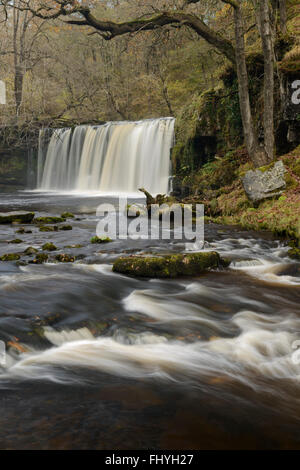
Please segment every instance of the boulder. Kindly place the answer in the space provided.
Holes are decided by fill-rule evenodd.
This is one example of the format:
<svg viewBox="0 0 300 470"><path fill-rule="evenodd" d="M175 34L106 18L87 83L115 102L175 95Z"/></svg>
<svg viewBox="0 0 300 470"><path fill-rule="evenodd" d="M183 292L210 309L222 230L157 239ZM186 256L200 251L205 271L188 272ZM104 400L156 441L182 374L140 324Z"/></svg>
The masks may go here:
<svg viewBox="0 0 300 470"><path fill-rule="evenodd" d="M196 276L211 268L215 268L228 265L226 261L221 259L220 255L216 252L197 252L199 253L178 254L163 256L155 256L149 257L137 256L121 257L116 260L113 265L113 271L120 273L139 277L160 278L174 278L178 276Z"/></svg>
<svg viewBox="0 0 300 470"><path fill-rule="evenodd" d="M286 188L286 183L284 177L286 169L281 159L274 164L255 170L256 171L251 170L247 172L242 180L245 191L249 199L253 202L258 202L267 198L278 196L282 194L280 190Z"/></svg>
<svg viewBox="0 0 300 470"><path fill-rule="evenodd" d="M59 217L45 216L47 217L38 217L34 219L34 222L38 224L55 224L65 222L65 218Z"/></svg>
<svg viewBox="0 0 300 470"><path fill-rule="evenodd" d="M30 212L31 213L27 213L18 211L12 211L14 212L0 213L0 224L8 224L15 223L26 224L30 224L34 218L35 214Z"/></svg>
<svg viewBox="0 0 300 470"><path fill-rule="evenodd" d="M21 256L19 254L13 253L9 253L11 254L6 254L0 257L0 260L3 261L13 261L20 260Z"/></svg>

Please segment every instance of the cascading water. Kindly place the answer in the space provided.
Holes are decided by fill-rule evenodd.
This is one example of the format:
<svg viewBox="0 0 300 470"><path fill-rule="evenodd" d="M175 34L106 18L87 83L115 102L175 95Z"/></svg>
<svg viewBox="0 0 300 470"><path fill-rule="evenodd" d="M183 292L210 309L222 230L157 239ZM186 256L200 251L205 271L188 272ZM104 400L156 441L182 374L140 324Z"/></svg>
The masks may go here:
<svg viewBox="0 0 300 470"><path fill-rule="evenodd" d="M161 118L152 120L133 122L110 122L100 126L79 126L74 129L57 129L53 131L50 141L44 138L45 131L41 131L38 164L38 189L42 190L73 191L98 191L107 193L136 192L141 187L145 187L150 193L167 193L170 175L170 150L173 146L175 118Z"/></svg>

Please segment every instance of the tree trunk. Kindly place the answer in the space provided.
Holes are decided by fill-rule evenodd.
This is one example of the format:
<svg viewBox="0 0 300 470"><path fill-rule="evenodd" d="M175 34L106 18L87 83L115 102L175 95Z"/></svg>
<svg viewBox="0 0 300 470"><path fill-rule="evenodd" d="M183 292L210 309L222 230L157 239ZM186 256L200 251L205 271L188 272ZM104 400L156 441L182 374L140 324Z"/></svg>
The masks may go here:
<svg viewBox="0 0 300 470"><path fill-rule="evenodd" d="M243 126L246 147L250 158L256 167L264 165L267 161L267 157L263 149L259 145L256 132L254 127L250 103L249 93L248 76L245 52L244 33L244 29L242 13L240 6L238 6L234 11L235 34L236 46L236 59L238 83L240 108Z"/></svg>
<svg viewBox="0 0 300 470"><path fill-rule="evenodd" d="M23 90L24 72L23 74L22 66L17 65L15 69L14 86L15 101L16 111L16 115L18 118L19 114L20 108L22 102Z"/></svg>
<svg viewBox="0 0 300 470"><path fill-rule="evenodd" d="M272 161L274 158L274 54L273 47L272 28L270 18L269 0L260 0L259 13L261 39L264 58L264 139L265 149L268 157L268 161Z"/></svg>
<svg viewBox="0 0 300 470"><path fill-rule="evenodd" d="M287 32L287 25L286 27L287 19L286 0L279 0L279 5L280 23L280 28L283 35L284 33L284 36Z"/></svg>

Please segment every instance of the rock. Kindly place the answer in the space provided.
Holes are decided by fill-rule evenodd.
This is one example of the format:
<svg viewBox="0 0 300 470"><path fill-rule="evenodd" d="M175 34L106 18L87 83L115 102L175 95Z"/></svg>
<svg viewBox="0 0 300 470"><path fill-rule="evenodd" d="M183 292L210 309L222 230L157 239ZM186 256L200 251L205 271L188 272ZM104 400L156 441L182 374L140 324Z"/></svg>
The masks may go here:
<svg viewBox="0 0 300 470"><path fill-rule="evenodd" d="M15 253L10 253L12 254L5 254L2 256L0 258L1 261L15 261L20 260L21 256L20 255Z"/></svg>
<svg viewBox="0 0 300 470"><path fill-rule="evenodd" d="M163 278L174 278L178 276L196 276L211 268L216 268L227 264L222 260L217 252L198 252L200 253L178 254L163 256L156 256L148 257L138 256L122 257L117 259L113 265L113 271L124 274L140 277Z"/></svg>
<svg viewBox="0 0 300 470"><path fill-rule="evenodd" d="M21 228L15 232L18 234L29 234L33 232L30 230L26 230L26 229L22 227L23 228Z"/></svg>
<svg viewBox="0 0 300 470"><path fill-rule="evenodd" d="M32 247L28 247L24 252L25 255L32 255L38 253L38 250L36 248Z"/></svg>
<svg viewBox="0 0 300 470"><path fill-rule="evenodd" d="M300 248L293 248L288 251L288 256L293 259L300 260Z"/></svg>
<svg viewBox="0 0 300 470"><path fill-rule="evenodd" d="M130 218L135 218L141 216L139 215L147 216L148 214L146 206L141 204L132 204L127 206L127 217Z"/></svg>
<svg viewBox="0 0 300 470"><path fill-rule="evenodd" d="M34 219L34 223L40 224L55 224L63 222L65 222L65 219L61 217L52 217L48 216L46 217L38 217Z"/></svg>
<svg viewBox="0 0 300 470"><path fill-rule="evenodd" d="M55 259L60 262L68 263L70 262L74 262L76 258L75 257L75 256L67 254L59 254L55 256Z"/></svg>
<svg viewBox="0 0 300 470"><path fill-rule="evenodd" d="M49 242L50 243L45 243L42 247L43 250L46 251L56 251L57 249L57 248L53 243Z"/></svg>
<svg viewBox="0 0 300 470"><path fill-rule="evenodd" d="M263 167L254 171L252 170L247 172L242 180L245 191L249 199L254 202L257 202L267 198L278 196L282 195L282 191L278 191L279 189L283 189L286 187L286 183L284 177L286 169L281 159L274 164L272 164L266 167Z"/></svg>
<svg viewBox="0 0 300 470"><path fill-rule="evenodd" d="M31 213L26 213L18 211L12 211L14 212L0 213L0 224L8 224L15 223L26 224L30 224L34 218L35 214L30 212Z"/></svg>
<svg viewBox="0 0 300 470"><path fill-rule="evenodd" d="M32 263L37 264L42 264L47 262L49 257L47 254L43 253L38 253L40 254L37 254L35 258L32 262Z"/></svg>
<svg viewBox="0 0 300 470"><path fill-rule="evenodd" d="M58 231L58 226L54 225L55 226L40 226L39 231L42 232L54 232Z"/></svg>
<svg viewBox="0 0 300 470"><path fill-rule="evenodd" d="M61 214L61 217L65 219L70 218L75 218L75 217L72 213L68 212L64 212L66 213Z"/></svg>
<svg viewBox="0 0 300 470"><path fill-rule="evenodd" d="M73 229L71 225L63 225L59 227L59 230L64 231L68 231Z"/></svg>
<svg viewBox="0 0 300 470"><path fill-rule="evenodd" d="M20 244L24 242L20 239L13 239L15 240L8 241L8 243L13 244Z"/></svg>
<svg viewBox="0 0 300 470"><path fill-rule="evenodd" d="M93 244L95 244L108 243L113 241L108 237L101 237L101 238L97 236L93 236L95 237L92 237L90 241Z"/></svg>

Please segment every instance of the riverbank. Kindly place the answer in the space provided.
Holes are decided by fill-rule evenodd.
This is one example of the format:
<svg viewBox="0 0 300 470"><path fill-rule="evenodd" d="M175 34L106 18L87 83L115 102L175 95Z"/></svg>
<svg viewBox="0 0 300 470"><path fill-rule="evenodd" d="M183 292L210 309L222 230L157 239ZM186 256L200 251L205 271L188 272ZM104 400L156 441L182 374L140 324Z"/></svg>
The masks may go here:
<svg viewBox="0 0 300 470"><path fill-rule="evenodd" d="M293 245L298 245L300 240L300 145L294 151L282 156L277 160L282 160L287 170L285 175L286 187L280 196L264 200L257 204L253 204L247 197L242 184L242 179L246 172L254 168L248 160L242 147L221 157L216 157L214 161L209 162L194 174L181 178L181 185L188 188L192 195L182 199L183 203L203 203L205 207L206 221L227 225L237 225L246 230L265 231L270 231L280 238L289 239ZM263 172L268 168L262 168Z"/></svg>

